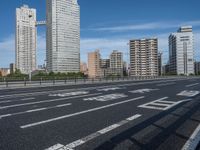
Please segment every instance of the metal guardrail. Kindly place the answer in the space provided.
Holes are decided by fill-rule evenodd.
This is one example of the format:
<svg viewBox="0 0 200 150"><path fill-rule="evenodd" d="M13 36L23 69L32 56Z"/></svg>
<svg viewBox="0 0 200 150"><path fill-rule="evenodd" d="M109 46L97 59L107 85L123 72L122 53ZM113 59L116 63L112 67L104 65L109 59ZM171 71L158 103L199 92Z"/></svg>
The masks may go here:
<svg viewBox="0 0 200 150"><path fill-rule="evenodd" d="M133 77L118 77L100 78L66 78L60 79L56 78L50 79L41 78L36 80L33 80L31 81L25 78L20 80L16 80L8 79L4 78L4 79L0 81L0 88L17 87L37 86L43 86L62 85L68 85L83 84L102 83L112 82L129 81L147 80L162 79L174 79L193 78L200 78L200 77L196 76L189 77L187 76L135 76Z"/></svg>

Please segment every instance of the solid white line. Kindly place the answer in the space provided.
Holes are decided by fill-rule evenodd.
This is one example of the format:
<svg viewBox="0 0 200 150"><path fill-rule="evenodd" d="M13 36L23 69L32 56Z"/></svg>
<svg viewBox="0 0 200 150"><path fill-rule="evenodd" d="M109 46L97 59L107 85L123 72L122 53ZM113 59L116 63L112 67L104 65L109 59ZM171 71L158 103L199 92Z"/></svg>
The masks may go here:
<svg viewBox="0 0 200 150"><path fill-rule="evenodd" d="M200 140L200 123L197 128L195 130L191 136L182 148L182 150L195 150L198 145L198 144Z"/></svg>
<svg viewBox="0 0 200 150"><path fill-rule="evenodd" d="M10 114L1 115L0 118L0 119L3 118L9 117L12 116L20 115L28 113L37 112L45 110L53 109L63 107L70 106L71 104L72 103L68 103L66 104L60 105L43 108L41 108L30 110L26 110L28 111L21 112Z"/></svg>
<svg viewBox="0 0 200 150"><path fill-rule="evenodd" d="M140 97L139 97L123 101L107 105L90 109L83 111L75 113L62 116L55 118L50 119L38 122L25 125L21 126L22 130L23 129L36 126L43 124L44 124L56 121L63 119L69 118L72 117L83 114L96 111L99 110L111 107L122 104L134 101L141 99L145 98L144 97L144 96Z"/></svg>
<svg viewBox="0 0 200 150"><path fill-rule="evenodd" d="M199 85L199 83L195 83L195 84L186 85L186 87L190 87L194 86Z"/></svg>
<svg viewBox="0 0 200 150"><path fill-rule="evenodd" d="M93 96L103 94L101 93L95 93L97 94L92 94L77 96L69 97L56 99L48 100L34 102L26 103L12 105L4 106L0 107L0 109L4 109L16 107L24 106L38 104L44 103L48 103L58 101L62 101L71 99L85 97L89 96Z"/></svg>

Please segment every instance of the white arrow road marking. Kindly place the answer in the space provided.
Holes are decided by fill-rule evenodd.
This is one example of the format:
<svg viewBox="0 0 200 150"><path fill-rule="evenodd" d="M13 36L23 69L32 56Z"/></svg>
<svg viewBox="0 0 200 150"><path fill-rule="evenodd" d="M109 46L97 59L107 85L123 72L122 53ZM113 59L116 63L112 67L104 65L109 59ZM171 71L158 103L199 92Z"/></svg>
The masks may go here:
<svg viewBox="0 0 200 150"><path fill-rule="evenodd" d="M191 97L198 95L200 92L198 91L190 91L187 90L183 91L177 94L178 96L182 96Z"/></svg>
<svg viewBox="0 0 200 150"><path fill-rule="evenodd" d="M141 93L141 94L145 93L149 93L149 92L158 90L160 89L137 89L139 90L129 91L131 93Z"/></svg>
<svg viewBox="0 0 200 150"><path fill-rule="evenodd" d="M12 105L4 106L0 107L0 109L4 109L16 107L24 106L37 104L46 103L54 102L59 101L63 101L76 98L80 98L89 96L93 96L103 94L101 93L95 93L97 94L92 94L77 96L69 97L56 99L48 100L34 102L26 103Z"/></svg>
<svg viewBox="0 0 200 150"><path fill-rule="evenodd" d="M124 94L109 94L107 95L99 96L97 97L85 98L82 100L87 101L101 101L101 102L113 100L121 98L124 98L128 96Z"/></svg>

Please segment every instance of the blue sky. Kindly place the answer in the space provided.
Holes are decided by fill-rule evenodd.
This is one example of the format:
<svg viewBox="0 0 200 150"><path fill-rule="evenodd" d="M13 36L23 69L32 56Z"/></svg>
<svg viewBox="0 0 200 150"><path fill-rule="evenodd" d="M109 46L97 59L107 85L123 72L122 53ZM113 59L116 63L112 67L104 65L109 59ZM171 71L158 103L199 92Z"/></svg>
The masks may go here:
<svg viewBox="0 0 200 150"><path fill-rule="evenodd" d="M159 40L159 50L163 52L164 58L164 63L166 63L168 59L168 37L170 33L175 32L182 25L192 25L195 36L195 59L200 60L200 2L199 0L78 0L81 8L81 60L87 62L87 53L96 49L100 49L103 57L108 57L112 50L116 49L124 52L124 59L127 59L128 47L127 43L130 39L150 37L157 37ZM15 33L15 9L23 4L27 4L31 7L37 9L37 20L45 20L45 0L0 0L0 18L1 22L0 35L0 67L8 67L10 63L15 61L15 43L14 39ZM40 27L38 30L38 38L37 59L38 65L43 63L45 59L45 27Z"/></svg>

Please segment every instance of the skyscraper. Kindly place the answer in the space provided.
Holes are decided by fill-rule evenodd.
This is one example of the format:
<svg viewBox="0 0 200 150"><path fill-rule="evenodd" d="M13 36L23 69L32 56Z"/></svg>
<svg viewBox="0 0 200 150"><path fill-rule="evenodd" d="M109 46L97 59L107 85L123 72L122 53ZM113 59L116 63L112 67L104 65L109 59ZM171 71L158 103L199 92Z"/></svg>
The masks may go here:
<svg viewBox="0 0 200 150"><path fill-rule="evenodd" d="M50 71L57 72L79 72L80 70L80 9L77 0L46 0L46 4L47 6L46 11L47 19L46 17L47 33L47 51L46 55L47 61L47 69L50 73Z"/></svg>
<svg viewBox="0 0 200 150"><path fill-rule="evenodd" d="M130 75L133 76L157 76L158 74L158 41L156 38L153 38L149 39L141 39L131 40L130 43Z"/></svg>
<svg viewBox="0 0 200 150"><path fill-rule="evenodd" d="M178 33L172 33L169 37L169 53L170 69L170 73L172 74L183 75L187 75L194 74L194 39L191 26L184 26L186 27L182 27L176 32Z"/></svg>
<svg viewBox="0 0 200 150"><path fill-rule="evenodd" d="M16 11L16 37L15 41L16 57L16 68L20 70L22 73L27 74L35 70L36 68L36 38L37 34L36 23L36 9L29 8L27 5L25 5L20 8L17 8Z"/></svg>

